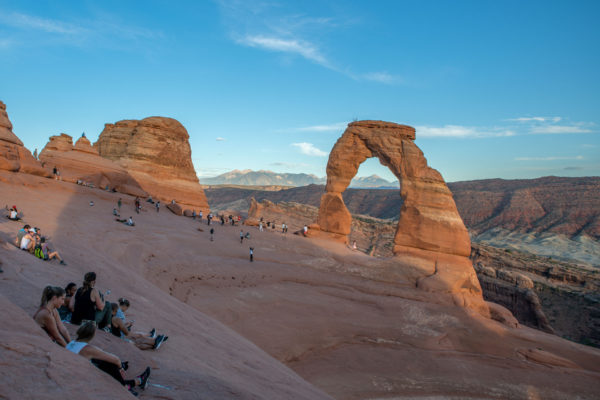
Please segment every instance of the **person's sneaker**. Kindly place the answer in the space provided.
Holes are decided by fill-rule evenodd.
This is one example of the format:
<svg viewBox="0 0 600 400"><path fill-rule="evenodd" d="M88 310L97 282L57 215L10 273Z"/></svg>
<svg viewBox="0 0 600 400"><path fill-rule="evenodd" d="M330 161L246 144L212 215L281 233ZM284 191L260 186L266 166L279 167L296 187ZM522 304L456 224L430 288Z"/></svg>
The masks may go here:
<svg viewBox="0 0 600 400"><path fill-rule="evenodd" d="M141 388L144 390L145 390L148 385L148 382L150 375L151 370L149 366L148 366L143 373L139 376L137 377L139 378L141 382L139 386Z"/></svg>
<svg viewBox="0 0 600 400"><path fill-rule="evenodd" d="M164 336L163 341L163 343L167 341L169 337L168 336Z"/></svg>
<svg viewBox="0 0 600 400"><path fill-rule="evenodd" d="M152 329L150 332L150 337L152 338L156 338L156 330L157 329L153 328Z"/></svg>
<svg viewBox="0 0 600 400"><path fill-rule="evenodd" d="M128 390L133 396L138 397L139 395L139 393L132 388L129 388Z"/></svg>
<svg viewBox="0 0 600 400"><path fill-rule="evenodd" d="M61 260L60 263L62 265L68 265L63 261L65 260Z"/></svg>
<svg viewBox="0 0 600 400"><path fill-rule="evenodd" d="M158 335L155 340L155 342L153 348L153 349L157 350L160 346L164 340L164 335Z"/></svg>

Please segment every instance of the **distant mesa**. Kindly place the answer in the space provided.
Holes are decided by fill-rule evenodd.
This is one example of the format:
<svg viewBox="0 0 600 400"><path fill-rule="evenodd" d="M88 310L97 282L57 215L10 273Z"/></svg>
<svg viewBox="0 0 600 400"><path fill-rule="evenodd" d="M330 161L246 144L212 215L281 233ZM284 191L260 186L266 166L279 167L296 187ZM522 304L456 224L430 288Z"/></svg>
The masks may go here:
<svg viewBox="0 0 600 400"><path fill-rule="evenodd" d="M401 185L400 193L403 200L394 241L394 254L402 257L402 262L422 271L424 275L417 281L418 287L431 291L452 293L456 303L477 308L484 313L489 312L483 302L481 288L472 265L469 259L471 244L467 230L458 212L451 193L439 172L429 167L421 150L414 144L415 129L409 126L381 121L358 121L349 124L346 130L333 147L327 165L327 185L321 199L317 227L345 243L351 230L352 216L346 207L342 195L357 172L360 165L368 158L376 157L396 175Z"/></svg>
<svg viewBox="0 0 600 400"><path fill-rule="evenodd" d="M122 193L138 196L146 196L147 194L127 171L115 162L101 157L86 137L82 137L73 145L72 137L66 134L62 134L50 137L49 141L39 155L39 159L49 168L57 168L60 172L62 180L73 182L81 181L102 188L108 187Z"/></svg>
<svg viewBox="0 0 600 400"><path fill-rule="evenodd" d="M47 177L51 174L42 167L40 163L34 158L30 151L25 148L22 142L12 131L13 126L8 117L6 110L6 105L0 101L0 169L15 172L20 172Z"/></svg>
<svg viewBox="0 0 600 400"><path fill-rule="evenodd" d="M185 128L176 119L161 117L151 117L140 120L124 120L111 124L107 124L94 145L100 156L113 161L123 168L139 183L142 188L156 198L167 200L174 200L178 203L200 210L208 211L209 207L204 192L199 183L192 163L189 136Z"/></svg>

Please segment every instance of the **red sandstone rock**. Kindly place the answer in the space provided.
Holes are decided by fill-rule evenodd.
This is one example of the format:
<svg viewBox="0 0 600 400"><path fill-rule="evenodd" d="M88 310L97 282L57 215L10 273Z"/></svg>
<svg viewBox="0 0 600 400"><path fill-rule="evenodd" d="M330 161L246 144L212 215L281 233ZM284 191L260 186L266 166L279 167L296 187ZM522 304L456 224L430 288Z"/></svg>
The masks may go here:
<svg viewBox="0 0 600 400"><path fill-rule="evenodd" d="M483 301L481 289L469 258L470 252L470 238L454 202L452 195L439 172L429 167L421 150L414 144L415 130L409 126L380 121L360 121L351 123L332 149L327 166L327 181L326 192L321 199L318 222L322 231L340 235L349 235L352 217L343 201L342 194L356 174L360 165L368 158L376 157L394 173L401 183L401 194L403 201L394 242L394 253L408 259L418 268L422 269L425 274L419 281L419 287L428 291L453 293L457 304L475 308L487 315L487 307Z"/></svg>
<svg viewBox="0 0 600 400"><path fill-rule="evenodd" d="M43 169L41 165L23 145L21 141L12 131L12 124L9 119L6 110L6 105L0 101L0 169L15 172L20 172L47 177L50 176L49 172Z"/></svg>
<svg viewBox="0 0 600 400"><path fill-rule="evenodd" d="M115 161L132 175L147 192L166 203L174 199L180 204L199 209L206 213L210 211L206 197L198 181L191 159L191 149L188 141L189 136L185 128L177 120L161 117L151 117L141 120L125 120L119 121L114 124L106 124L98 140L94 146L102 157Z"/></svg>
<svg viewBox="0 0 600 400"><path fill-rule="evenodd" d="M108 187L122 193L138 196L147 196L147 194L127 171L113 161L100 157L97 152L91 145L88 139L81 137L73 147L72 137L64 133L58 136L52 136L47 144L39 155L40 160L49 168L57 167L63 180L71 182L83 181L87 183L91 183L100 188Z"/></svg>

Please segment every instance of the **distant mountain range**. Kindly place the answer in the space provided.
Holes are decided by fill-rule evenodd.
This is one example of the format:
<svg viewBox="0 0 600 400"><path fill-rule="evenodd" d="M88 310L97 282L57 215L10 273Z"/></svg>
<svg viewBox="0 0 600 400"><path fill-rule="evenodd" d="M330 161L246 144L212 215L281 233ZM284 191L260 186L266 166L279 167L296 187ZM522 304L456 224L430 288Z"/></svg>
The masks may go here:
<svg viewBox="0 0 600 400"><path fill-rule="evenodd" d="M312 184L318 184L322 185L326 183L326 178L317 176L312 174L296 173L280 173L264 170L255 171L251 170L234 170L214 177L201 178L200 183L206 185L231 185L254 186L291 186L295 187L304 186ZM350 187L357 188L399 188L398 181L392 182L388 181L376 175L372 175L367 177L357 177L352 180Z"/></svg>

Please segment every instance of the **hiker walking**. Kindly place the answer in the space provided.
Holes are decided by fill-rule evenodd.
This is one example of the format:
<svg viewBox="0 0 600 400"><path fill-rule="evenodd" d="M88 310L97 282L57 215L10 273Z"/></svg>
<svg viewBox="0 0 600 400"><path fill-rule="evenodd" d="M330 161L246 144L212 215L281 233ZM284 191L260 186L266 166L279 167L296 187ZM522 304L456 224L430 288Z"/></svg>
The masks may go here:
<svg viewBox="0 0 600 400"><path fill-rule="evenodd" d="M253 262L253 253L254 249L253 247L249 247L249 256L250 262Z"/></svg>
<svg viewBox="0 0 600 400"><path fill-rule="evenodd" d="M158 214L160 207L160 201L157 201L155 204L156 210Z"/></svg>

